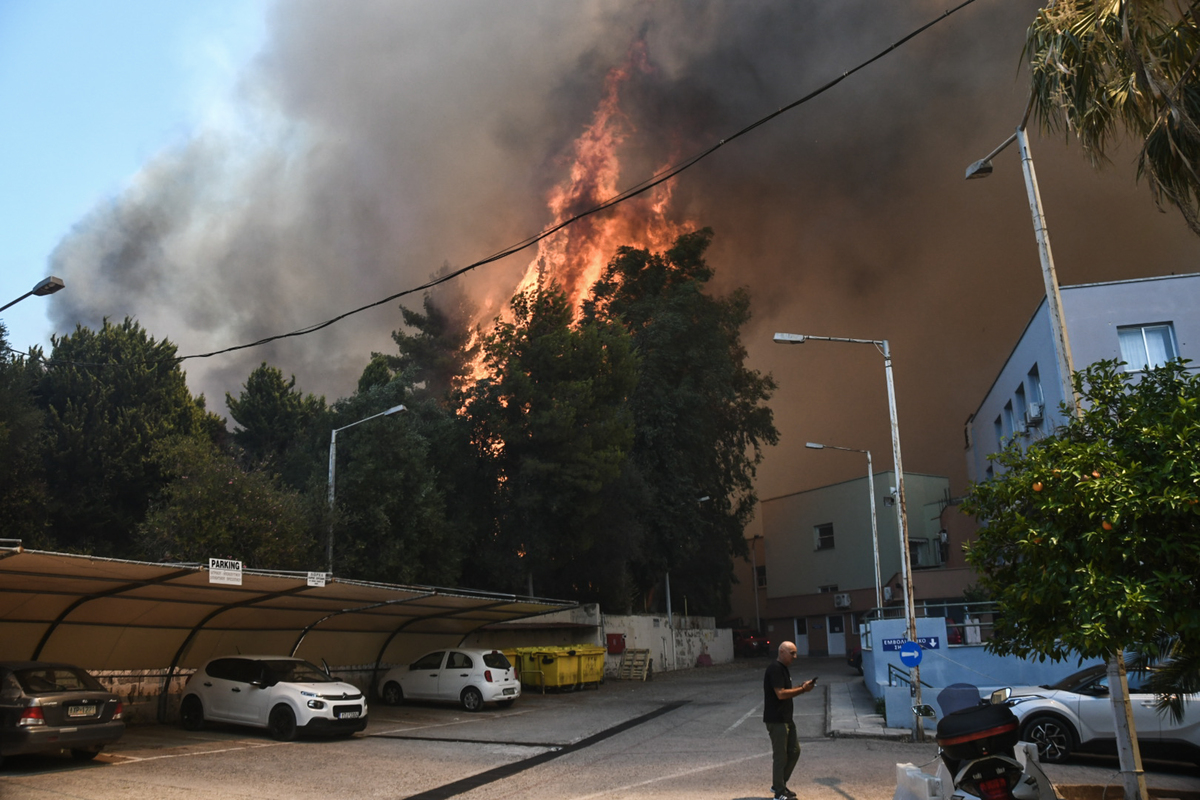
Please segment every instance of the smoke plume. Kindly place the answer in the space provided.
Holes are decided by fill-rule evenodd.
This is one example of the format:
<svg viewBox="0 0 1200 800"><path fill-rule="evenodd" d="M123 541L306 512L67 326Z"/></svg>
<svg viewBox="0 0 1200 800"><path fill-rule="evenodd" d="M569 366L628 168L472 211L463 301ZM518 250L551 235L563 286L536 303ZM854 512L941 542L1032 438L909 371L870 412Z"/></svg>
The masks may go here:
<svg viewBox="0 0 1200 800"><path fill-rule="evenodd" d="M240 82L237 122L197 132L187 145L156 156L120 196L93 210L59 246L51 269L73 288L56 305L59 332L129 315L191 355L302 328L425 281L444 266L461 267L510 245L556 221L551 203L578 162L577 140L596 118L614 68L629 67L618 90L616 187L623 188L812 91L944 11L935 2L645 2L532 0L520 3L291 0L274 8L268 44ZM781 387L773 403L784 439L759 476L764 498L860 474L858 460L803 451L805 439L874 450L879 468L891 465L882 361L872 348L813 343L797 349L771 346L773 331L891 340L907 470L951 476L962 490L962 424L986 391L1043 292L1032 230L1016 153L1001 154L989 181L964 183L963 169L1002 141L1018 122L1027 96L1019 53L1038 2L979 0L827 93L728 145L672 182L661 212L667 226L712 226L717 234L710 256L720 290L748 286L756 319L744 335L754 367L775 373ZM1145 189L1135 185L1131 158L1098 175L1075 148L1033 138L1060 279L1066 284L1186 271L1196 243L1176 217L1157 214ZM215 409L264 360L297 377L300 388L332 400L350 393L372 350L388 350L401 315L390 303L316 333L224 356L185 361L190 383ZM489 318L499 312L539 253L530 250L456 279Z"/></svg>

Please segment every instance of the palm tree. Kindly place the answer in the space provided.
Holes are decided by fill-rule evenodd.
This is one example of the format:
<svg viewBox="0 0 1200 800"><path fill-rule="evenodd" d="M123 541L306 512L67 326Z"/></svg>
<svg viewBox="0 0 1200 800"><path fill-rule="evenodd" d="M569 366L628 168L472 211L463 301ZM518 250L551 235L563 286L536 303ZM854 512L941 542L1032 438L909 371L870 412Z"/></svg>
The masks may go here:
<svg viewBox="0 0 1200 800"><path fill-rule="evenodd" d="M1028 32L1024 55L1030 60L1033 108L1045 132L1075 134L1095 167L1103 163L1123 132L1141 143L1137 177L1147 177L1157 204L1177 206L1191 230L1200 235L1200 41L1196 0L1052 0L1037 16Z"/></svg>

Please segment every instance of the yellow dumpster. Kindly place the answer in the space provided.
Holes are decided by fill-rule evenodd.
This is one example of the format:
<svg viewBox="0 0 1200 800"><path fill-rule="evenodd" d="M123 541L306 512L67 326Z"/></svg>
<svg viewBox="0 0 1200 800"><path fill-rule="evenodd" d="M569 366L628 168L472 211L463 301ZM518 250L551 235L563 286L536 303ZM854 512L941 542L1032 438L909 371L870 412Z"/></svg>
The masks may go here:
<svg viewBox="0 0 1200 800"><path fill-rule="evenodd" d="M605 648L594 645L568 645L518 648L516 652L520 662L519 668L522 684L532 688L540 688L544 692L547 687L561 691L569 691L586 684L599 684L603 678Z"/></svg>

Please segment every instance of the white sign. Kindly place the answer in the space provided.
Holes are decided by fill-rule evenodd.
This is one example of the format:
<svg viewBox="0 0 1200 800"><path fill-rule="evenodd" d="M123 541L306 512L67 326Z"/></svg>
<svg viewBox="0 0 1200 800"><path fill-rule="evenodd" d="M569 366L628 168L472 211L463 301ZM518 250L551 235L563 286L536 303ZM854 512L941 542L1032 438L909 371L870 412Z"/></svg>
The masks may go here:
<svg viewBox="0 0 1200 800"><path fill-rule="evenodd" d="M326 574L323 572L308 572L307 585L311 587L322 587L326 585Z"/></svg>
<svg viewBox="0 0 1200 800"><path fill-rule="evenodd" d="M242 562L236 560L209 558L209 584L242 585Z"/></svg>

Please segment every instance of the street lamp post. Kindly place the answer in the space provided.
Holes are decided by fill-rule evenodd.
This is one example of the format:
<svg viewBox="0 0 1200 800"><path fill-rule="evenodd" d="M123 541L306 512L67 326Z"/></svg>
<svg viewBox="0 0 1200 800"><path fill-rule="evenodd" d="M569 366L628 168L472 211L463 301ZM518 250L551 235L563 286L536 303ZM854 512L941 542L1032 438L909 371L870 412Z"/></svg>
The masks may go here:
<svg viewBox="0 0 1200 800"><path fill-rule="evenodd" d="M333 511L335 502L335 476L337 433L367 421L407 410L404 405L400 404L381 412L333 430L331 434L331 441L329 455L328 500L330 517L327 546L327 571L331 576L333 572L333 551L334 529Z"/></svg>
<svg viewBox="0 0 1200 800"><path fill-rule="evenodd" d="M38 283L33 289L1 307L0 311L4 311L22 300L30 296L45 296L56 292L64 288L65 284L60 278L53 276L49 276Z"/></svg>
<svg viewBox="0 0 1200 800"><path fill-rule="evenodd" d="M986 177L993 172L991 160L1016 140L1018 144L1042 270L1063 400L1069 403L1078 412L1078 399L1074 392L1072 377L1074 372L1072 355L1064 319L1060 290L1054 263L1034 165L1028 142L1026 126L1032 106L1032 97L1024 117L1014 133L988 155L968 167L964 178L968 180Z"/></svg>
<svg viewBox="0 0 1200 800"><path fill-rule="evenodd" d="M876 506L871 452L867 450L808 442L805 446L810 449L830 449L862 453L866 454L868 473L868 485L870 497L870 509L874 562L874 572L876 596L876 608L882 609L883 605L879 553Z"/></svg>
<svg viewBox="0 0 1200 800"><path fill-rule="evenodd" d="M917 639L906 508L906 501L893 376L892 360L888 340L876 340L817 336L787 333L776 333L773 338L776 344L802 344L808 340L865 344L874 345L881 353L884 359L890 419L894 466L896 477L896 508L900 536L902 576L908 640L916 643ZM916 707L922 704L919 666L913 666L910 678L914 691ZM914 711L913 724L913 736L916 741L925 742L923 722Z"/></svg>
<svg viewBox="0 0 1200 800"><path fill-rule="evenodd" d="M1070 403L1073 414L1082 414L1073 383L1073 358L1063 314L1060 291L1050 246L1040 194L1026 130L1027 123L1035 101L1031 94L1023 119L1013 134L986 156L968 166L965 176L967 180L986 177L994 171L990 160L1014 142L1018 144L1043 275L1063 400ZM1130 732L1135 727L1128 693L1123 653L1119 651L1108 658L1108 674L1114 702L1118 708L1115 714L1118 729L1117 746L1126 797L1148 797L1137 740Z"/></svg>

